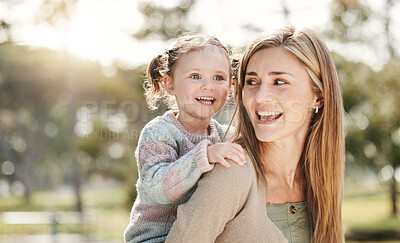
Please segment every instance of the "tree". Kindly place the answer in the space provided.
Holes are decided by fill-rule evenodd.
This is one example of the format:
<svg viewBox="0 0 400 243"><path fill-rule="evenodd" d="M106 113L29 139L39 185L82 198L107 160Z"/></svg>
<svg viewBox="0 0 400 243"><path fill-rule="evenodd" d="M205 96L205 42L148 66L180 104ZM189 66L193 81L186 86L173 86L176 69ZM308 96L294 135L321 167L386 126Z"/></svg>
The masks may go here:
<svg viewBox="0 0 400 243"><path fill-rule="evenodd" d="M150 113L144 102L141 83L144 71L143 65L133 70L124 70L114 66L109 68L115 69L111 75L104 75L104 68L95 63L84 62L65 52L61 53L43 50L31 50L25 47L14 46L10 33L13 25L0 18L0 31L5 33L6 38L0 46L0 108L2 116L0 118L0 159L12 162L16 169L14 174L7 176L0 174L0 178L6 178L11 181L22 181L25 188L25 195L28 201L32 191L39 189L47 189L66 183L72 185L77 198L76 209L82 211L80 187L92 174L99 174L124 182L134 183L136 179L135 168L133 161L133 150L141 129L147 121L164 110L165 106L155 113ZM186 17L190 9L194 4L194 0L182 0L178 6L168 8L144 2L140 3L139 8L147 22L142 30L133 35L134 39L157 35L164 39L174 38L180 31L195 30L187 24ZM78 0L64 0L58 1L44 0L35 20L37 24L45 24L55 27L63 26L67 23ZM90 118L83 122L77 118L84 110L89 111ZM123 125L119 127L115 125L123 119ZM97 107L95 111L90 110L93 105ZM82 134L82 126L88 130ZM105 118L101 115L105 113L109 115ZM10 1L9 6L14 6ZM154 17L160 21L154 21Z"/></svg>
<svg viewBox="0 0 400 243"><path fill-rule="evenodd" d="M396 168L400 166L399 147L399 121L400 113L393 104L400 103L398 96L400 89L398 77L399 63L398 55L393 48L390 32L390 14L389 10L393 2L388 0L385 14L379 14L372 11L368 6L357 0L333 0L332 28L325 33L331 38L346 43L367 43L372 48L377 48L377 44L372 40L379 39L372 32L366 31L369 27L369 22L373 20L379 22L387 44L385 51L390 54L388 60L381 70L376 72L366 65L359 63L352 63L343 59L336 57L336 61L342 82L344 101L347 117L347 124L346 149L349 156L356 158L357 163L364 164L377 170L386 165ZM397 184L393 176L390 187L392 206L392 214L397 215Z"/></svg>
<svg viewBox="0 0 400 243"><path fill-rule="evenodd" d="M82 61L70 56L68 69L65 69L66 60L60 53L43 49L35 50L7 43L0 45L0 162L9 161L15 166L15 172L10 175L0 175L0 179L6 179L10 182L21 181L25 188L25 195L28 201L32 191L39 189L50 189L65 184L73 185L75 192L81 191L78 187L94 174L104 175L120 182L134 183L136 176L132 176L135 170L132 160L134 148L140 129L148 118L139 113L146 110L142 95L141 78L143 67L133 70L124 70L116 68L114 76L104 76L102 67L96 63ZM79 124L83 110L90 109L89 105L97 105L97 111L90 111L91 118L84 121L93 125L93 129L84 134L79 133ZM118 121L113 120L116 115L127 117L122 126L118 126ZM77 194L77 210L82 208ZM108 112L105 118L100 114Z"/></svg>
<svg viewBox="0 0 400 243"><path fill-rule="evenodd" d="M172 7L163 7L158 4L157 5L149 2L144 1L140 2L138 6L138 10L142 13L145 20L145 23L141 30L140 30L132 36L137 39L143 39L147 37L155 35L165 40L176 38L180 34L190 31L200 31L200 26L190 26L187 20L187 16L190 10L195 4L195 0L180 0L179 5Z"/></svg>

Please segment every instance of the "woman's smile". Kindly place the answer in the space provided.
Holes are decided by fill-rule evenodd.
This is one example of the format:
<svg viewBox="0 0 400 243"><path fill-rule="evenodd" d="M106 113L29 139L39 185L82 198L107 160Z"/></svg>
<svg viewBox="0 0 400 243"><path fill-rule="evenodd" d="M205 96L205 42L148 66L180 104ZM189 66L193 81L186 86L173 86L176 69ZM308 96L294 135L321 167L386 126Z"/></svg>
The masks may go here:
<svg viewBox="0 0 400 243"><path fill-rule="evenodd" d="M281 118L283 113L281 112L274 111L256 110L256 114L258 123L268 124L276 122L279 118Z"/></svg>
<svg viewBox="0 0 400 243"><path fill-rule="evenodd" d="M311 121L311 115L316 104L317 96L313 91L311 87L311 79L304 67L295 56L281 47L274 47L259 50L253 55L248 64L245 77L245 84L242 91L243 99L243 103L254 129L258 140L265 142L279 141L279 140L296 137L304 137Z"/></svg>

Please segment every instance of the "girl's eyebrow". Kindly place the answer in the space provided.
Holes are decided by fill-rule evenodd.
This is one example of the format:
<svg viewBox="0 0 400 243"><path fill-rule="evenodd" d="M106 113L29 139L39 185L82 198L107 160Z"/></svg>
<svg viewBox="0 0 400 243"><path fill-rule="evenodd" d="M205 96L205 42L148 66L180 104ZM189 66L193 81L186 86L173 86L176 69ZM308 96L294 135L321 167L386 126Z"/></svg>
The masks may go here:
<svg viewBox="0 0 400 243"><path fill-rule="evenodd" d="M229 73L225 70L221 70L223 69L219 70L215 70L216 73L221 74L227 74Z"/></svg>
<svg viewBox="0 0 400 243"><path fill-rule="evenodd" d="M202 71L202 68L194 67L191 67L187 68L185 71L184 69L184 73L193 72L198 72ZM213 72L222 73L227 73L227 71L222 69L216 69L212 71L215 71Z"/></svg>
<svg viewBox="0 0 400 243"><path fill-rule="evenodd" d="M200 71L200 68L194 67L188 67L185 71L184 69L184 73L192 72L196 72Z"/></svg>

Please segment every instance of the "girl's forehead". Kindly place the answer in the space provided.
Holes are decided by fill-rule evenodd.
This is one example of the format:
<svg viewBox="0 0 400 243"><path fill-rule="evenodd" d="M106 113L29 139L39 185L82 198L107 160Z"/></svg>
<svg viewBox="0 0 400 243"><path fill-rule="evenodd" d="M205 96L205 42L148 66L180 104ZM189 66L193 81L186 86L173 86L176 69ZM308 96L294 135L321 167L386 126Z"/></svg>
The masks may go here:
<svg viewBox="0 0 400 243"><path fill-rule="evenodd" d="M228 53L221 47L220 47L213 45L205 45L207 46L197 48L182 54L182 57L186 55L194 54L201 55L211 55L209 54L218 55L222 55L227 57L228 59Z"/></svg>
<svg viewBox="0 0 400 243"><path fill-rule="evenodd" d="M185 53L183 53L178 57L177 62L179 63L183 63L189 61L193 59L206 59L211 57L209 56L211 56L218 59L222 59L226 60L229 65L230 61L228 53L222 48L217 46L211 45L207 45L207 46L195 49Z"/></svg>

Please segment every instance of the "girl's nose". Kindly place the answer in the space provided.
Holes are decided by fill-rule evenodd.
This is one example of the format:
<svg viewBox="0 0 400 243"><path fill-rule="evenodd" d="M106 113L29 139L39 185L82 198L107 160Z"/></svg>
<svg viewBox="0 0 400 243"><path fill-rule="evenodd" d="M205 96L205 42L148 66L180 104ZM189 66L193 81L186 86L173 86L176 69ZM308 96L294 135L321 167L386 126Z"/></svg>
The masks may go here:
<svg viewBox="0 0 400 243"><path fill-rule="evenodd" d="M213 82L213 80L208 78L204 78L202 84L201 88L204 90L213 90L215 88Z"/></svg>

